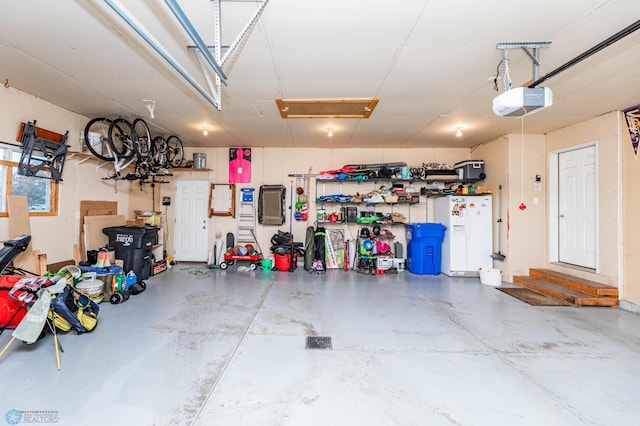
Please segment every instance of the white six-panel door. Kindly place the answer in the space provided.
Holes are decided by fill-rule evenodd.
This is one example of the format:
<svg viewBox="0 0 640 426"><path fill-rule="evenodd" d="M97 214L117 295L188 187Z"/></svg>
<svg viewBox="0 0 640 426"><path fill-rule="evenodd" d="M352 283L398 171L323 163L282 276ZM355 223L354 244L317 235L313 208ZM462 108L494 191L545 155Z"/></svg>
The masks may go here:
<svg viewBox="0 0 640 426"><path fill-rule="evenodd" d="M596 170L596 146L588 146L581 148L559 153L558 160L559 173L558 202L558 261L592 269L596 269L596 234L597 230L596 221L596 205L597 193Z"/></svg>
<svg viewBox="0 0 640 426"><path fill-rule="evenodd" d="M209 181L195 180L180 180L176 182L174 238L174 258L179 261L206 261L208 257L209 240L208 233L208 209L210 185Z"/></svg>

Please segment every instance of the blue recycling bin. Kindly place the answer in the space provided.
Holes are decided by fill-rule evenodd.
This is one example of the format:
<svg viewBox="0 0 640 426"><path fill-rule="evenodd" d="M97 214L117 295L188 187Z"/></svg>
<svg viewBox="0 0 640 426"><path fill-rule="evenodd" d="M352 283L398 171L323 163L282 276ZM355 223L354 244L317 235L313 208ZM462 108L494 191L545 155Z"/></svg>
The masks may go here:
<svg viewBox="0 0 640 426"><path fill-rule="evenodd" d="M406 229L407 245L407 268L411 273L418 274L425 274L438 275L441 271L441 249L446 227L439 223L420 223L405 225Z"/></svg>

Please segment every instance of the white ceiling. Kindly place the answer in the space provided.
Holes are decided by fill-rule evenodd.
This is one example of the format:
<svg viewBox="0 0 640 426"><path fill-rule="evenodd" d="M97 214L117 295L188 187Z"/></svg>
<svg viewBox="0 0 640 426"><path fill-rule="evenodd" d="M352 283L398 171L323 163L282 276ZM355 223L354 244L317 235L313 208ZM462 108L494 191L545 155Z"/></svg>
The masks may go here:
<svg viewBox="0 0 640 426"><path fill-rule="evenodd" d="M90 118L99 116L132 118L137 116L150 117L142 99L156 100L155 118L149 120L153 134L178 134L188 146L248 146L384 148L389 147L472 147L505 133L521 131L521 119L494 116L490 107L496 94L493 81L502 52L495 47L498 42L552 41L551 47L541 50L541 76L549 72L640 19L640 0L539 0L535 2L483 0L271 0L245 42L222 68L228 77L228 87L222 87L222 111L218 111L194 89L102 0L3 0L0 15L0 79L10 85ZM554 92L554 106L524 119L525 132L544 133L609 112L640 104L640 30L543 83ZM194 52L185 47L194 44L162 0L120 0L123 6L158 40L203 88L208 86ZM370 119L281 119L274 100L278 98L334 98L377 97L381 100ZM232 43L258 6L256 1L222 1L222 45ZM214 8L211 0L178 1L206 44L214 44ZM532 79L532 62L521 49L508 51L510 72L515 87ZM463 137L455 137L455 127L464 126ZM202 136L202 125L210 126L209 136ZM334 127L334 137L328 139L326 127ZM35 117L45 126L47 117Z"/></svg>

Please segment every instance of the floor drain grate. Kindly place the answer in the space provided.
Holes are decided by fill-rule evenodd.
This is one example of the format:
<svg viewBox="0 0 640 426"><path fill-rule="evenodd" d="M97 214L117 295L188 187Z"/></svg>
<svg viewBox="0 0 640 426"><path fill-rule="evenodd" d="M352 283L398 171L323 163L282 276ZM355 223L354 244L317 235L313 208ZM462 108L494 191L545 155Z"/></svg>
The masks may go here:
<svg viewBox="0 0 640 426"><path fill-rule="evenodd" d="M307 336L305 349L332 349L332 338L324 336Z"/></svg>

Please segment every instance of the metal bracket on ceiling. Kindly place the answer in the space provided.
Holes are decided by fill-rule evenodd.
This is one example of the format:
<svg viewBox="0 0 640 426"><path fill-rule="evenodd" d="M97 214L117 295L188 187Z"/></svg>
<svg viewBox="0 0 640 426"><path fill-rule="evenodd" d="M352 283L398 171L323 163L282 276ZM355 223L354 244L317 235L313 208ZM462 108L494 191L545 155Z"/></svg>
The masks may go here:
<svg viewBox="0 0 640 426"><path fill-rule="evenodd" d="M103 0L110 7L144 40L179 74L204 98L216 108L219 110L220 106L193 78L182 65L175 60L169 52L123 5L117 0Z"/></svg>
<svg viewBox="0 0 640 426"><path fill-rule="evenodd" d="M216 63L217 67L221 67L235 51L237 47L245 41L251 30L255 25L265 8L269 0L265 0L257 1L258 5L255 11L247 23L233 42L229 45L221 45L221 0L212 0L215 12L214 21L214 32L215 36L214 45L209 45L199 44L186 46L188 50L193 50L201 66L203 73L208 84L213 97L219 105L218 109L221 109L221 84L225 82L221 80L220 75L216 73L215 83L212 79L205 64L205 60L209 57ZM223 49L226 50L223 56L222 53ZM213 51L213 58L210 51Z"/></svg>
<svg viewBox="0 0 640 426"><path fill-rule="evenodd" d="M533 65L533 81L537 80L539 76L540 56L539 48L548 48L552 42L548 41L546 42L504 42L496 44L496 48L502 50L502 58L506 59L506 50L518 48L523 50L531 60Z"/></svg>

